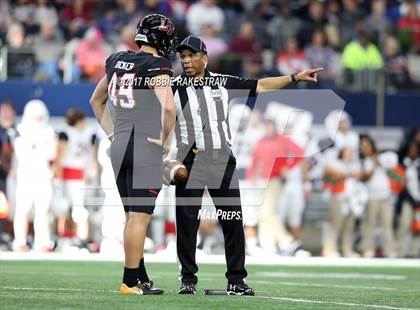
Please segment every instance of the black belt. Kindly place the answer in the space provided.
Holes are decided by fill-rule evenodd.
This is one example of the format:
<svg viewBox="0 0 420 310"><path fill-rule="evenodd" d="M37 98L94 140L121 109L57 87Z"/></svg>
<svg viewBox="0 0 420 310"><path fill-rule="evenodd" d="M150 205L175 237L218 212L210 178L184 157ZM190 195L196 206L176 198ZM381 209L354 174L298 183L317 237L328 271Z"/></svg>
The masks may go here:
<svg viewBox="0 0 420 310"><path fill-rule="evenodd" d="M231 147L229 143L225 143L220 149L209 149L211 150L204 149L204 150L197 148L195 142L189 150L195 154L199 154L200 153L205 154L210 156L214 159L219 157L220 153L220 152L227 151L229 154L231 151ZM178 148L184 149L184 150L188 148L188 146L184 144L180 144L182 145L178 145Z"/></svg>

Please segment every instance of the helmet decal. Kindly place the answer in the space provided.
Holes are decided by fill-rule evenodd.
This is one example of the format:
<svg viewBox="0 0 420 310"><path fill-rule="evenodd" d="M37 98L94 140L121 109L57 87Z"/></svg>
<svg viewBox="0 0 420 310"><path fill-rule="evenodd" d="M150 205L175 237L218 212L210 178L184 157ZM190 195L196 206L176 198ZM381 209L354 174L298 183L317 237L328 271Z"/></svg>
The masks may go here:
<svg viewBox="0 0 420 310"><path fill-rule="evenodd" d="M137 26L137 30L135 38L135 42L140 46L145 43L155 48L159 55L169 58L171 54L175 54L174 48L175 46L175 36L174 32L175 28L171 20L163 15L159 14L150 14L143 17Z"/></svg>

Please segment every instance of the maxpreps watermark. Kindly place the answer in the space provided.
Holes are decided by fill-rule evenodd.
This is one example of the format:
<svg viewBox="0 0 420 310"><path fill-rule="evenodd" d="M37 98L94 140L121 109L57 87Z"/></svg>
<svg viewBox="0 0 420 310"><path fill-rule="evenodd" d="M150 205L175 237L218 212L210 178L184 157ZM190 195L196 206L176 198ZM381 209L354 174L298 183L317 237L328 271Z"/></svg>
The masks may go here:
<svg viewBox="0 0 420 310"><path fill-rule="evenodd" d="M204 209L200 209L198 214L197 219L202 220L242 220L242 211L226 211L219 209L215 212Z"/></svg>
<svg viewBox="0 0 420 310"><path fill-rule="evenodd" d="M229 77L223 76L215 76L198 78L184 77L174 77L169 79L156 76L157 77L138 77L134 76L129 78L125 77L117 77L117 85L121 87L136 87L143 86L148 88L173 86L180 87L186 87L190 86L195 87L202 87L204 86L215 87L226 86Z"/></svg>

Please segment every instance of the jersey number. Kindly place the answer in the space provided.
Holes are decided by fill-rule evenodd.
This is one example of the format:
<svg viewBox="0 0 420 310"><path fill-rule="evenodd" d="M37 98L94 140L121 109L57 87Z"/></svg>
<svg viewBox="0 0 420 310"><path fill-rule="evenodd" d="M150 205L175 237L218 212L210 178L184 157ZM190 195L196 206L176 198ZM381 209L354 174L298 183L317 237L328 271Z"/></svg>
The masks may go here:
<svg viewBox="0 0 420 310"><path fill-rule="evenodd" d="M116 73L114 73L108 86L108 93L110 98L115 106L119 106L123 108L132 109L135 105L135 101L133 95L133 84L135 76L135 73L126 73L121 77L119 78Z"/></svg>

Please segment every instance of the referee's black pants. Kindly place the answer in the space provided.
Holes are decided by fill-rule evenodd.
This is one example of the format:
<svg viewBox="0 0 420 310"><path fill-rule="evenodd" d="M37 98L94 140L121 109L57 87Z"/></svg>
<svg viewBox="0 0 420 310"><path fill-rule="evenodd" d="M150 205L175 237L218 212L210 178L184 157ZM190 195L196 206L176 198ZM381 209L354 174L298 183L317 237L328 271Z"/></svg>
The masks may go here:
<svg viewBox="0 0 420 310"><path fill-rule="evenodd" d="M176 186L176 215L177 237L177 252L181 267L182 283L197 283L197 274L198 269L195 258L196 251L197 235L200 221L198 217L201 206L203 193L206 185L217 210L229 211L233 214L241 214L232 218L226 218L218 217L225 238L225 253L227 265L227 271L225 275L229 283L236 284L242 282L247 275L245 268L245 243L238 177L236 170L236 160L229 148L194 153L191 149L186 156L178 159L183 161L189 172L189 177L187 182Z"/></svg>

